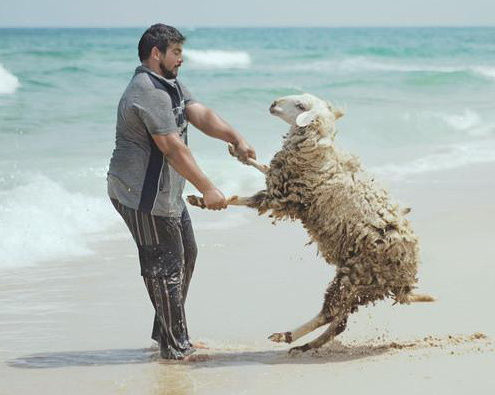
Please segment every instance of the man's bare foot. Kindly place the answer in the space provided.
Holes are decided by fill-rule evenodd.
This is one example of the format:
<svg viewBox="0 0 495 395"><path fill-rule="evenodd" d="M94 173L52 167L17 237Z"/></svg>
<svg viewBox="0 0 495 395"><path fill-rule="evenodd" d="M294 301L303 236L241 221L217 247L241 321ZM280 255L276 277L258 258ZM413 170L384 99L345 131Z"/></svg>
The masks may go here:
<svg viewBox="0 0 495 395"><path fill-rule="evenodd" d="M209 349L209 347L203 342L200 341L192 343L192 346L197 349Z"/></svg>
<svg viewBox="0 0 495 395"><path fill-rule="evenodd" d="M185 357L180 361L185 362L204 362L212 359L212 357L211 355L203 354L192 354Z"/></svg>

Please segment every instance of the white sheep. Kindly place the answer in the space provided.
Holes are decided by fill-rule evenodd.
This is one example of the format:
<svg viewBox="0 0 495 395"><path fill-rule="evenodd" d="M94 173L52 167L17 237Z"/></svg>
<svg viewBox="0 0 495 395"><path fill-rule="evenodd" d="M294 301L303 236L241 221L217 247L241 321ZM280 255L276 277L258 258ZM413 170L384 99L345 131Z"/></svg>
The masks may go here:
<svg viewBox="0 0 495 395"><path fill-rule="evenodd" d="M336 265L336 275L326 291L322 309L314 319L291 331L275 333L269 337L272 341L290 343L325 324L330 325L318 338L302 346L291 349L304 351L322 346L344 330L349 316L361 306L389 297L400 303L435 300L430 296L414 294L419 257L418 240L404 216L410 211L392 203L386 190L379 187L362 169L358 158L337 148L334 143L335 131L335 121L343 115L329 103L309 94L281 97L271 105L270 112L291 125L289 132L284 137L283 149L276 153L268 166L262 165L251 159L247 162L266 174L266 189L250 197L231 197L228 204L249 206L257 209L260 214L270 211L275 220L288 218L300 220L327 263ZM190 196L189 203L202 206L201 199ZM230 147L231 154L235 155L234 150Z"/></svg>

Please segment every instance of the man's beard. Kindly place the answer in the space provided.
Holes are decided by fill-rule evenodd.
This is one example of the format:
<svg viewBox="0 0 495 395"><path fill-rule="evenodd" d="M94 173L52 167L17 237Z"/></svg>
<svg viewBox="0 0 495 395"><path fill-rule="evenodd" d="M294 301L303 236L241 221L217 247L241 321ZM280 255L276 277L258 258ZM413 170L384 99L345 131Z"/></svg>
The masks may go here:
<svg viewBox="0 0 495 395"><path fill-rule="evenodd" d="M166 69L165 65L160 62L159 65L160 69L163 74L164 78L169 79L175 79L177 75L178 74L174 73L170 70Z"/></svg>

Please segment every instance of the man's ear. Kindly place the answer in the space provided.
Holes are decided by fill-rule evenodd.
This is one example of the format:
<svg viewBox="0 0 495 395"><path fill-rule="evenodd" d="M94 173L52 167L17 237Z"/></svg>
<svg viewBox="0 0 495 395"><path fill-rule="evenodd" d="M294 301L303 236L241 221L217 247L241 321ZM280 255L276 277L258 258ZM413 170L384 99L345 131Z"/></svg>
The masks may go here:
<svg viewBox="0 0 495 395"><path fill-rule="evenodd" d="M160 60L160 50L155 46L154 46L151 51L151 56L152 56L154 60Z"/></svg>
<svg viewBox="0 0 495 395"><path fill-rule="evenodd" d="M308 125L315 120L317 116L317 112L313 110L309 110L298 115L296 119L296 125L300 127L304 127Z"/></svg>

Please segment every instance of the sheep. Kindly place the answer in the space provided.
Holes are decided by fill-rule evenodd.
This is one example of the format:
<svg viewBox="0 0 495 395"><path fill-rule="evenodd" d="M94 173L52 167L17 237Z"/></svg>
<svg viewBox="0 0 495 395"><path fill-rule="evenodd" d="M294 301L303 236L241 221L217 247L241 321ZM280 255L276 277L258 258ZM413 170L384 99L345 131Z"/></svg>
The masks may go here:
<svg viewBox="0 0 495 395"><path fill-rule="evenodd" d="M284 137L283 148L275 154L268 167L250 159L246 162L266 174L266 188L250 197L232 196L227 203L234 205L243 205L257 209L259 214L270 212L275 221L283 219L300 220L310 236L310 242L315 242L319 252L326 262L336 266L336 274L326 291L322 308L315 318L293 330L271 334L269 340L290 343L328 323L328 328L317 338L299 347L294 347L290 351L305 351L318 348L334 338L345 330L349 316L362 306L390 297L398 303L425 302L434 300L431 296L414 294L419 258L418 239L405 216L410 210L401 208L392 202L386 190L376 185L374 181L362 168L358 158L336 147L334 143L336 133L335 122L344 114L327 102L309 94L280 97L270 107L270 113L290 124L290 130ZM205 207L200 198L188 196L189 203ZM233 156L237 156L232 146L228 148Z"/></svg>

